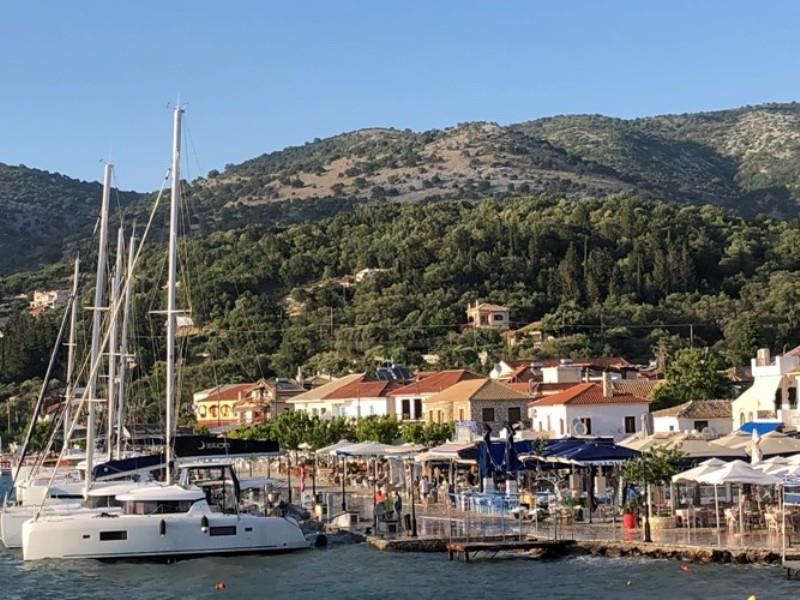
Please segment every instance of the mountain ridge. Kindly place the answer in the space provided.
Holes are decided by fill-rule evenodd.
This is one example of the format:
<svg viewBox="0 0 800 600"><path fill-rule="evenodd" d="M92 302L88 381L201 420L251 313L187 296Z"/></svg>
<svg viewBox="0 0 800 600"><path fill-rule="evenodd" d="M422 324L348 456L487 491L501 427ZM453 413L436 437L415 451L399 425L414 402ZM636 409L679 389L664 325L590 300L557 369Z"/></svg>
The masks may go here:
<svg viewBox="0 0 800 600"><path fill-rule="evenodd" d="M559 115L506 125L485 121L462 123L446 128L417 132L406 129L371 127L343 133L264 154L188 182L183 189L192 208L191 221L193 232L201 234L257 223L279 225L327 216L360 205L385 202L420 203L449 199L474 201L489 197L498 199L529 195L547 195L572 199L623 193L673 202L722 206L749 218L761 213L788 219L800 214L800 103L786 102L711 111L623 119L598 115ZM0 164L0 210L11 216L0 228L0 276L57 261L94 227L100 186L44 171ZM120 192L120 204L134 215L146 212L152 193Z"/></svg>

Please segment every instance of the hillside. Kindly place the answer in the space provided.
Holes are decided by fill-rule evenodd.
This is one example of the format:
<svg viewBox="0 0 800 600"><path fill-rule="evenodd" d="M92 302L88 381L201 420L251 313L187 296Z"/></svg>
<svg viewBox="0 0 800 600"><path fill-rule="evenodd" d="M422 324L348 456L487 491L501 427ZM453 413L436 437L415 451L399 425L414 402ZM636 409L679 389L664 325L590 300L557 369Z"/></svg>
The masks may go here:
<svg viewBox="0 0 800 600"><path fill-rule="evenodd" d="M766 105L722 111L624 120L595 115L559 116L506 126L481 121L428 132L375 128L346 133L273 152L194 180L186 186L193 233L204 234L253 224L282 225L329 216L365 204L425 202L543 195L569 198L598 197L624 191L641 197L694 204L711 204L728 208L747 218L763 213L780 218L797 216L800 196L800 103ZM99 184L81 182L43 171L0 165L0 210L9 217L0 226L0 276L17 270L34 268L60 258L71 241L91 232L100 191ZM136 194L120 194L121 205L135 201ZM143 214L148 204L145 197L133 210Z"/></svg>
<svg viewBox="0 0 800 600"><path fill-rule="evenodd" d="M288 218L313 207L316 212L332 212L338 207L392 200L406 202L545 194L574 198L605 195L626 189L644 197L697 204L707 203L731 208L748 217L764 212L779 217L796 216L800 194L800 103L767 105L715 112L625 120L599 116L558 116L504 127L493 123L471 123L420 133L390 129L365 129L266 154L197 180L191 188L209 226ZM277 204L289 212L276 211Z"/></svg>
<svg viewBox="0 0 800 600"><path fill-rule="evenodd" d="M423 354L438 354L440 367L466 367L482 371L498 357L623 355L633 361L646 361L656 355L667 356L688 343L712 349L736 365L743 364L762 343L778 349L800 343L797 276L800 271L800 222L765 219L750 222L714 207L682 206L621 195L585 200L521 198L476 203L444 201L420 209L411 203L370 206L281 229L256 225L183 240L180 253L183 277L178 305L189 308L199 332L181 341L185 405L192 391L219 383L279 375L371 368L381 358L425 368ZM137 368L135 394L141 406L158 406L159 373L163 373L163 317L151 313L163 305L164 247L154 243L147 251L137 279L132 318ZM23 314L9 322L0 341L0 398L17 393L20 383L42 373L58 320L55 313L40 321ZM530 339L510 348L496 330L463 330L466 305L478 299L508 306L515 329L537 319L556 339L537 349ZM0 295L13 294L31 287L20 277L0 280ZM341 285L364 267L378 269L364 281ZM92 291L90 278L85 283L85 305ZM89 312L80 316L87 326Z"/></svg>
<svg viewBox="0 0 800 600"><path fill-rule="evenodd" d="M22 270L34 269L59 260L63 257L64 251L73 243L91 235L97 218L102 187L99 183L79 181L59 174L21 166L12 166L0 163L0 213L3 217L0 221L0 275ZM115 192L111 199L112 207L127 206L141 195L131 192Z"/></svg>

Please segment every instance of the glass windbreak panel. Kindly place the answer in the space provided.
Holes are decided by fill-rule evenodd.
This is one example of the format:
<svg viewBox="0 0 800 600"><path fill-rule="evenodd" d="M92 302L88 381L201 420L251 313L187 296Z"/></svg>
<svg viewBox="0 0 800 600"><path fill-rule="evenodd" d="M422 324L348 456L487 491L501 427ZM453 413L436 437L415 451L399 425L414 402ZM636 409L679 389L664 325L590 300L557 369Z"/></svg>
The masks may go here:
<svg viewBox="0 0 800 600"><path fill-rule="evenodd" d="M124 506L124 510L125 514L143 515L152 514L160 514L183 513L188 512L194 501L127 501Z"/></svg>

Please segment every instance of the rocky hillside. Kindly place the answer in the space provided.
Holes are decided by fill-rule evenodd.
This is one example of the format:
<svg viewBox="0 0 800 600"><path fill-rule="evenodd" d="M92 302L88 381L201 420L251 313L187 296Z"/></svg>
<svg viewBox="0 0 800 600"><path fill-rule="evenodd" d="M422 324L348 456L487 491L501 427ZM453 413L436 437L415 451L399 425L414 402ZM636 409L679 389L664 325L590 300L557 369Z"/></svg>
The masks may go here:
<svg viewBox="0 0 800 600"><path fill-rule="evenodd" d="M420 133L390 129L364 129L273 152L198 179L187 186L193 231L203 233L255 223L283 224L326 216L364 203L425 202L455 198L469 200L543 194L575 198L627 191L648 198L728 207L749 218L763 212L780 218L797 216L800 196L800 103L764 105L723 111L625 120L593 115L559 116L506 126L489 123L470 123ZM11 217L0 225L0 274L40 265L61 256L66 242L92 229L100 187L41 171L0 165L0 210ZM135 201L135 195L122 195L121 203ZM24 242L26 252L17 251ZM147 202L138 203L143 212Z"/></svg>

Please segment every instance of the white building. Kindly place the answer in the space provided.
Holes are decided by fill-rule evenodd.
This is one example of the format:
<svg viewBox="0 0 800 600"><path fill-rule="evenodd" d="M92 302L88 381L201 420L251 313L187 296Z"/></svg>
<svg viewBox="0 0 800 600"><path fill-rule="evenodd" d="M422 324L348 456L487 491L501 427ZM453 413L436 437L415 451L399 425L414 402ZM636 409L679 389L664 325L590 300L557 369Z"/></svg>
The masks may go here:
<svg viewBox="0 0 800 600"><path fill-rule="evenodd" d="M751 360L751 369L754 382L751 387L744 391L732 404L732 429L738 429L746 422L757 421L763 422L776 421L795 427L799 424L796 420L798 416L797 403L797 379L800 375L800 346L783 355L771 357L768 349L758 349L757 357Z"/></svg>
<svg viewBox="0 0 800 600"><path fill-rule="evenodd" d="M690 433L695 432L700 433L704 432L719 435L725 435L732 432L731 406L732 402L728 400L698 400L687 402L676 406L652 412L653 433L678 432Z"/></svg>
<svg viewBox="0 0 800 600"><path fill-rule="evenodd" d="M335 417L358 418L374 416L394 415L394 401L387 395L402 385L394 380L368 380L363 372L346 376L286 400L296 410L305 411L313 415L318 415L326 418Z"/></svg>
<svg viewBox="0 0 800 600"><path fill-rule="evenodd" d="M592 383L580 383L555 394L532 401L528 406L533 429L552 438L558 438L579 435L613 437L615 441L642 430L644 422L649 418L649 400L630 394L615 394L610 381L606 378L602 384Z"/></svg>

